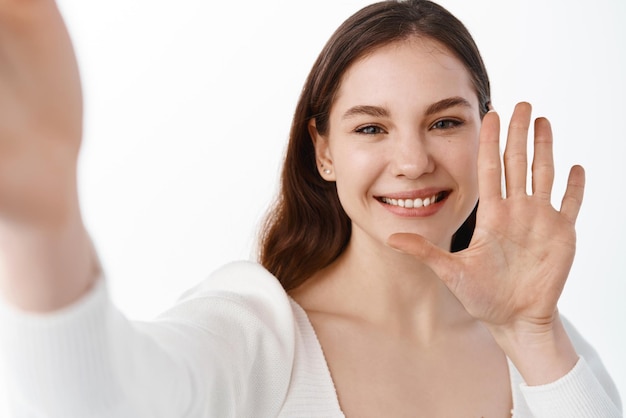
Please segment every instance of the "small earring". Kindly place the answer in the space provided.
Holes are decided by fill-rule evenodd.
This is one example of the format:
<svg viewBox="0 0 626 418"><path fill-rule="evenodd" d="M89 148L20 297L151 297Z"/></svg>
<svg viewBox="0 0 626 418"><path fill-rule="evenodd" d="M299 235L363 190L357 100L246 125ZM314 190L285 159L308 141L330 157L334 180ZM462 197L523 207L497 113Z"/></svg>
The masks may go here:
<svg viewBox="0 0 626 418"><path fill-rule="evenodd" d="M323 170L325 174L330 174L331 172L331 170L327 168Z"/></svg>

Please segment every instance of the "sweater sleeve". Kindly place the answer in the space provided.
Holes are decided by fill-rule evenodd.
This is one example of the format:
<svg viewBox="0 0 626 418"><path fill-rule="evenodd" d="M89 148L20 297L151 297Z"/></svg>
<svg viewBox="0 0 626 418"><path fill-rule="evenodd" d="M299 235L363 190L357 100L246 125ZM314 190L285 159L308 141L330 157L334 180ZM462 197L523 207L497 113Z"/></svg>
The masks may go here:
<svg viewBox="0 0 626 418"><path fill-rule="evenodd" d="M0 306L0 335L2 360L12 417L81 417L106 418L129 417L277 416L288 388L294 353L294 331L293 316L287 296L274 278L255 263L238 262L220 269L199 286L186 294L177 305L153 322L130 322L110 302L105 281L101 279L85 297L71 306L51 314L37 315L18 311L8 306Z"/></svg>
<svg viewBox="0 0 626 418"><path fill-rule="evenodd" d="M622 409L620 397L616 387L598 355L592 347L564 317L563 319L566 330L580 357L579 360L571 371L560 379L549 384L537 386L528 386L522 383L520 388L526 403L534 418L596 418L617 418L622 417Z"/></svg>

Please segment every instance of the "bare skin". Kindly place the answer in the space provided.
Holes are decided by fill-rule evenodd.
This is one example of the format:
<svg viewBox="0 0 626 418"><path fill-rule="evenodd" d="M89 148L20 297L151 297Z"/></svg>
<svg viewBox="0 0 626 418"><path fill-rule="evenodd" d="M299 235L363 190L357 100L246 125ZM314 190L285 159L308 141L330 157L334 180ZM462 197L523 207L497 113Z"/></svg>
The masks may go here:
<svg viewBox="0 0 626 418"><path fill-rule="evenodd" d="M348 249L344 257L291 293L306 311L319 339L333 379L342 411L348 417L378 417L382 416L409 417L421 416L428 417L462 416L475 417L510 417L511 395L508 367L504 354L483 325L469 315L460 304L432 273L426 270L419 288L413 286L414 279L393 274L396 280L381 288L376 288L376 279L359 284L349 277L365 278L364 271L357 272L348 264L352 249ZM392 274L380 271L378 277L390 279Z"/></svg>
<svg viewBox="0 0 626 418"><path fill-rule="evenodd" d="M80 80L72 46L65 26L54 2L47 0L20 1L4 0L0 2L0 290L3 297L18 308L40 312L53 310L65 306L83 295L95 278L96 265L80 213L76 181L76 168L82 133L82 102Z"/></svg>

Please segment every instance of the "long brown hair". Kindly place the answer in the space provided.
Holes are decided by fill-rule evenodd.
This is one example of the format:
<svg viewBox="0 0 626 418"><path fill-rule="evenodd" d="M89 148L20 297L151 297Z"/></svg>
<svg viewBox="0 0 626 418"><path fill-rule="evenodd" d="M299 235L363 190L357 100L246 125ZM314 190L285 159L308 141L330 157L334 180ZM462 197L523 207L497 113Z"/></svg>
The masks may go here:
<svg viewBox="0 0 626 418"><path fill-rule="evenodd" d="M488 111L490 100L490 88L487 73L479 52L470 34L463 24L444 8L432 2L423 0L393 0L376 3L365 7L347 19L333 34L317 58L306 81L294 114L287 151L282 171L280 191L276 202L269 212L260 237L260 263L277 277L286 290L295 288L318 271L332 263L345 249L351 236L351 222L340 204L335 184L322 179L317 169L313 142L308 130L309 120L315 119L317 131L322 135L328 134L329 114L343 75L350 65L365 55L384 45L414 36L434 39L445 46L463 62L471 76L479 101L481 117ZM452 250L457 251L467 247L473 233L475 210L453 237Z"/></svg>

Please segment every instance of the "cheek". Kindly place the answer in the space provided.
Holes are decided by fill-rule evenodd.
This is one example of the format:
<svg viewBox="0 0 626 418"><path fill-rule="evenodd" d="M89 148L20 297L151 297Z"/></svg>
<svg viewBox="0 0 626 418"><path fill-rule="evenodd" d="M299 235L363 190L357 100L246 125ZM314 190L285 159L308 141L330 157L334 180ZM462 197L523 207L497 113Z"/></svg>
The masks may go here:
<svg viewBox="0 0 626 418"><path fill-rule="evenodd" d="M336 147L332 148L333 163L337 182L339 188L339 184L352 184L353 186L364 185L369 182L379 174L382 161L380 157L380 153L375 151L374 147L357 147Z"/></svg>
<svg viewBox="0 0 626 418"><path fill-rule="evenodd" d="M461 188L461 192L466 196L473 199L478 199L478 169L477 165L478 151L478 138L467 141L469 142L448 147L444 150L440 150L443 156L441 160L442 164L445 164L447 170L454 178Z"/></svg>
<svg viewBox="0 0 626 418"><path fill-rule="evenodd" d="M465 179L463 180L467 191L467 195L474 201L478 199L478 165L477 167L478 150L477 139L476 141L476 145L469 147L465 150L464 154L460 159L459 165L465 174L460 175Z"/></svg>
<svg viewBox="0 0 626 418"><path fill-rule="evenodd" d="M350 215L351 209L354 204L359 205L370 198L370 192L372 187L380 176L383 163L379 153L375 152L371 149L364 149L357 147L352 147L348 149L336 147L333 151L333 162L337 191L340 201L346 212Z"/></svg>

